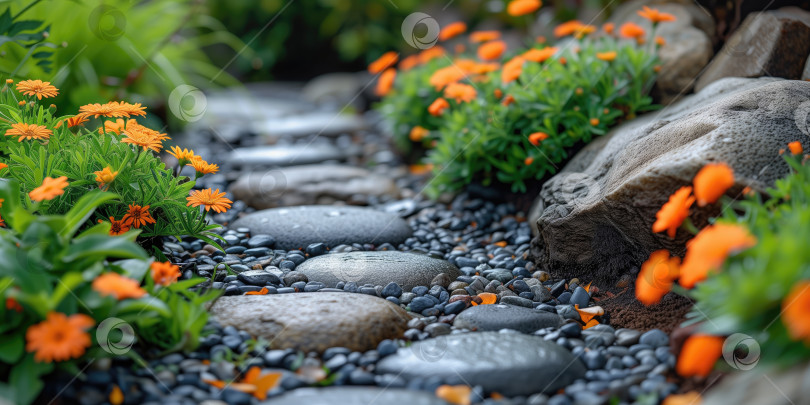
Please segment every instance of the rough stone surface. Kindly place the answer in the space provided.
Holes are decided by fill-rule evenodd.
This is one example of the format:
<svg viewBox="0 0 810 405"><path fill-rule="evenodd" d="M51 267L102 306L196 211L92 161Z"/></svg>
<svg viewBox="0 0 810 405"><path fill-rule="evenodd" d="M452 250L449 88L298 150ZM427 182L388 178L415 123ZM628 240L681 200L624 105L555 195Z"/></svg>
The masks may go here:
<svg viewBox="0 0 810 405"><path fill-rule="evenodd" d="M372 173L364 168L342 165L326 164L322 165L305 165L266 171L255 171L243 175L233 184L231 191L237 199L244 201L250 206L258 209L315 204L332 204L338 201L352 201L357 195L372 196L380 196L387 195L395 197L399 194L397 187L389 177Z"/></svg>
<svg viewBox="0 0 810 405"><path fill-rule="evenodd" d="M717 82L699 93L656 113L649 114L619 127L610 134L591 143L574 157L561 172L545 183L539 197L543 210L537 222L540 235L533 240L532 257L557 276L589 277L613 283L620 275L647 258L653 250L666 248L677 254L682 253L689 234L681 230L672 241L664 233L654 234L650 231L656 213L672 193L682 186L689 185L699 169L709 162L727 162L735 172L736 184L726 193L735 197L746 185L761 192L790 171L778 152L792 141L801 140L808 149L807 122L810 111L810 83L767 78L753 79L729 78ZM700 227L719 210L716 206L705 209L692 208L692 221Z"/></svg>
<svg viewBox="0 0 810 405"><path fill-rule="evenodd" d="M357 352L375 349L381 340L401 337L410 318L404 310L384 299L367 295L333 292L318 292L275 295L233 296L220 297L210 308L211 315L223 326L233 326L247 332L255 337L262 337L271 342L271 347L275 349L291 348L300 350L322 352L330 347L346 347Z"/></svg>
<svg viewBox="0 0 810 405"><path fill-rule="evenodd" d="M704 396L701 404L708 405L723 405L728 404L751 405L774 405L807 404L810 396L810 365L805 362L785 370L761 369L762 364L750 372L740 372L732 374L710 389Z"/></svg>
<svg viewBox="0 0 810 405"><path fill-rule="evenodd" d="M330 254L310 259L298 266L297 271L306 275L310 281L319 281L330 287L334 287L339 281L353 281L359 285L368 284L385 286L392 282L397 283L404 291L409 291L414 287L420 285L427 286L439 273L444 273L454 279L461 274L456 266L444 260L432 258L425 255L396 251L357 251L355 252Z"/></svg>
<svg viewBox="0 0 810 405"><path fill-rule="evenodd" d="M256 168L260 167L267 168L282 166L302 165L332 161L344 161L350 157L358 154L358 150L354 148L340 148L336 146L324 143L305 146L299 145L260 146L247 148L239 148L232 151L228 158L228 163L236 168ZM271 179L264 178L265 183Z"/></svg>
<svg viewBox="0 0 810 405"><path fill-rule="evenodd" d="M726 77L752 77L769 76L796 79L801 78L807 58L810 53L810 12L793 7L776 10L751 13L729 38L694 86L697 92L718 79Z"/></svg>
<svg viewBox="0 0 810 405"><path fill-rule="evenodd" d="M559 327L562 323L562 318L555 313L517 306L500 304L493 304L489 305L481 305L470 307L459 314L453 323L457 327L480 331L497 331L503 329L511 329L526 333L532 333L540 329L548 327Z"/></svg>
<svg viewBox="0 0 810 405"><path fill-rule="evenodd" d="M250 229L251 234L269 234L276 239L276 248L288 250L303 248L313 243L323 242L330 248L341 244L366 243L379 245L387 242L396 245L403 242L413 233L407 222L397 216L368 208L345 206L301 206L288 208L278 208L259 211L240 218L230 225L233 229L244 227Z"/></svg>
<svg viewBox="0 0 810 405"><path fill-rule="evenodd" d="M301 388L261 403L268 405L332 405L336 404L347 405L364 405L375 404L398 405L448 405L448 403L427 392L394 388L372 387L329 387L325 388Z"/></svg>
<svg viewBox="0 0 810 405"><path fill-rule="evenodd" d="M461 384L481 385L486 392L497 392L507 396L528 395L537 392L552 393L584 376L585 366L568 351L555 343L544 340L540 337L516 333L481 332L446 335L414 343L410 347L400 348L396 354L385 358L377 364L376 373L381 374L388 373L399 374L406 379L438 377L444 380L462 379Z"/></svg>

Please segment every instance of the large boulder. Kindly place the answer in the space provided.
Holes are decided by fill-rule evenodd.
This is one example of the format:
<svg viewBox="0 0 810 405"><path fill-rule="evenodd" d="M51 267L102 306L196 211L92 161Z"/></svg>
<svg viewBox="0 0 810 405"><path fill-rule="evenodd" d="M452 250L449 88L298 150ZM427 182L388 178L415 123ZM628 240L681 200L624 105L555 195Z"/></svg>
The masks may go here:
<svg viewBox="0 0 810 405"><path fill-rule="evenodd" d="M807 116L810 111L810 83L766 78L754 79L730 78L718 81L702 91L658 112L651 113L618 127L610 134L594 141L575 156L562 171L545 183L538 199L540 216L537 220L538 236L532 241L532 255L539 264L560 276L588 276L604 282L613 281L647 258L652 251L665 248L677 254L683 254L685 243L692 235L680 230L673 240L662 233L655 234L650 231L657 212L672 193L682 186L690 185L695 174L708 162L726 162L735 171L735 184L727 193L736 197L746 185L761 192L789 172L789 168L779 155L789 142L799 140L808 148ZM704 225L709 217L719 212L718 206L705 209L693 208L691 220L699 226Z"/></svg>

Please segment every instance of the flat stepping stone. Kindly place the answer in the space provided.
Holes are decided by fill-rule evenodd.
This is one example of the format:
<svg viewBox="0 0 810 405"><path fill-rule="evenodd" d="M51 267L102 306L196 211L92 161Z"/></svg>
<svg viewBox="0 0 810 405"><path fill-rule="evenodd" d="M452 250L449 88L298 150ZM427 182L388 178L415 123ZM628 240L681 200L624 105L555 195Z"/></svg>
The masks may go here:
<svg viewBox="0 0 810 405"><path fill-rule="evenodd" d="M219 298L210 309L212 316L223 326L230 325L245 331L254 337L261 337L269 341L273 349L297 349L306 352L322 352L330 347L346 347L355 351L365 351L375 349L381 340L399 338L407 328L408 314L398 306L384 299L368 295L337 292L316 292L275 295L227 296Z"/></svg>
<svg viewBox="0 0 810 405"><path fill-rule="evenodd" d="M353 147L342 148L326 143L317 143L319 144L305 145L261 146L245 148L238 148L232 151L228 158L228 163L236 168L257 167L268 167L301 165L332 161L342 161L359 154L359 149Z"/></svg>
<svg viewBox="0 0 810 405"><path fill-rule="evenodd" d="M339 281L350 282L355 282L359 285L369 284L385 286L392 282L396 282L404 291L408 292L415 286L429 286L434 277L441 273L445 273L453 280L461 274L457 267L447 261L419 254L396 251L357 251L345 253L335 253L316 257L306 261L299 265L296 270L305 274L310 281L319 281L330 287L334 287Z"/></svg>
<svg viewBox="0 0 810 405"><path fill-rule="evenodd" d="M448 403L427 392L394 388L364 387L342 387L312 388L305 388L297 389L261 403L269 405L332 405L336 404L347 405L365 405L374 404L397 405L449 405Z"/></svg>
<svg viewBox="0 0 810 405"><path fill-rule="evenodd" d="M400 348L396 354L384 358L377 364L376 373L399 375L406 379L438 377L444 381L456 381L473 386L481 385L486 392L497 392L508 397L528 395L539 392L549 394L569 385L575 380L584 377L586 367L565 348L537 336L515 333L478 332L447 335L414 343L409 347Z"/></svg>
<svg viewBox="0 0 810 405"><path fill-rule="evenodd" d="M304 248L313 243L323 243L330 247L354 243L380 245L387 242L396 246L412 235L412 230L406 221L395 215L368 208L345 206L301 206L263 210L245 216L233 222L230 227L234 229L242 227L248 228L252 234L270 234L277 240L276 248L290 250Z"/></svg>
<svg viewBox="0 0 810 405"><path fill-rule="evenodd" d="M498 331L502 329L511 329L525 333L532 333L540 329L551 327L559 327L563 321L562 317L555 313L524 307L500 304L472 306L456 316L454 323L456 327L469 329L475 331Z"/></svg>

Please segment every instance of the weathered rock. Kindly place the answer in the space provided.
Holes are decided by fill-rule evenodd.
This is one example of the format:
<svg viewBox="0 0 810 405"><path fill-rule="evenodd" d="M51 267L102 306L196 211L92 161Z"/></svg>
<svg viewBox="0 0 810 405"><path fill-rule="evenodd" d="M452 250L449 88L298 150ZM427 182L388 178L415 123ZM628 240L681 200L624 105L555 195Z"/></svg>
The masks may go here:
<svg viewBox="0 0 810 405"><path fill-rule="evenodd" d="M300 350L322 352L330 347L346 347L357 352L375 349L381 340L401 337L410 318L404 310L384 299L367 295L332 292L318 292L275 295L227 296L219 298L210 309L211 314L223 326L231 325L247 332L253 336L267 339L275 350L291 348Z"/></svg>
<svg viewBox="0 0 810 405"><path fill-rule="evenodd" d="M306 275L310 281L319 281L330 287L334 287L339 281L353 281L359 285L368 284L385 286L392 282L397 283L403 290L408 291L417 285L428 286L437 274L444 273L454 280L461 274L457 267L447 261L429 257L425 255L396 251L358 251L346 253L335 253L321 256L305 261L296 270Z"/></svg>
<svg viewBox="0 0 810 405"><path fill-rule="evenodd" d="M236 168L268 168L282 166L303 165L331 161L343 161L360 152L355 148L339 148L333 145L324 143L306 145L262 146L236 149L231 152L228 158L228 163ZM264 182L272 181L280 183L281 179L264 177ZM277 172L270 172L271 175Z"/></svg>
<svg viewBox="0 0 810 405"><path fill-rule="evenodd" d="M793 79L801 79L807 57L810 53L810 12L792 7L777 10L751 13L735 31L695 84L695 90L699 91L718 79L726 77L752 77L769 76Z"/></svg>
<svg viewBox="0 0 810 405"><path fill-rule="evenodd" d="M355 132L365 128L366 124L364 120L359 116L330 111L317 111L304 114L272 119L267 119L253 123L253 128L256 133L273 138L278 138L289 136L324 135L324 136Z"/></svg>
<svg viewBox="0 0 810 405"><path fill-rule="evenodd" d="M375 174L364 168L344 165L323 164L296 166L267 171L256 171L244 174L233 184L231 191L237 199L244 201L250 206L259 209L314 204L331 204L337 201L352 201L357 195L374 196L390 195L395 198L399 193L397 187L389 177Z"/></svg>
<svg viewBox="0 0 810 405"><path fill-rule="evenodd" d="M302 248L314 243L322 242L331 248L340 244L365 243L379 245L387 242L396 245L403 242L412 234L412 230L404 220L395 215L382 212L370 208L327 206L299 206L301 207L278 208L259 211L240 218L231 224L231 228L247 227L252 234L268 234L276 239L276 248L288 250Z"/></svg>
<svg viewBox="0 0 810 405"><path fill-rule="evenodd" d="M268 405L331 405L335 404L348 405L367 405L371 404L402 405L448 405L448 403L427 392L395 388L375 387L354 387L340 386L342 387L306 388L297 389L261 403Z"/></svg>
<svg viewBox="0 0 810 405"><path fill-rule="evenodd" d="M606 282L614 281L632 266L640 264L653 250L666 248L679 255L683 252L685 241L691 236L686 232L679 232L673 241L664 234L654 234L650 231L656 213L672 193L682 186L689 185L699 169L709 162L725 162L734 169L736 181L727 194L735 196L747 185L760 192L790 171L778 153L791 141L807 139L807 116L810 111L810 83L799 81L784 81L770 78L738 79L720 80L701 92L659 112L650 114L621 126L605 137L595 140L575 156L560 173L547 182L540 194L544 210L537 223L540 234L533 242L532 257L558 276L570 277L587 275ZM694 207L691 220L699 226L705 225L708 217L719 212L718 206L701 209Z"/></svg>
<svg viewBox="0 0 810 405"><path fill-rule="evenodd" d="M705 405L721 405L728 404L751 405L770 405L807 404L810 396L810 367L806 362L785 370L769 367L760 365L752 370L733 373L714 386L705 394L701 403ZM738 359L749 362L742 364L749 364L751 359ZM740 370L750 370L746 367Z"/></svg>
<svg viewBox="0 0 810 405"><path fill-rule="evenodd" d="M468 308L459 314L453 323L457 327L480 331L497 331L503 329L511 329L525 333L531 333L547 327L559 327L562 323L562 318L555 313L511 305L495 304L481 305Z"/></svg>
<svg viewBox="0 0 810 405"><path fill-rule="evenodd" d="M481 332L446 335L413 343L410 347L400 348L396 354L382 359L377 365L376 372L380 374L393 373L408 379L437 377L444 381L459 381L459 384L481 385L486 392L497 392L507 396L529 395L537 392L552 393L584 376L585 370L583 364L568 351L555 343L544 340L537 336L514 333Z"/></svg>

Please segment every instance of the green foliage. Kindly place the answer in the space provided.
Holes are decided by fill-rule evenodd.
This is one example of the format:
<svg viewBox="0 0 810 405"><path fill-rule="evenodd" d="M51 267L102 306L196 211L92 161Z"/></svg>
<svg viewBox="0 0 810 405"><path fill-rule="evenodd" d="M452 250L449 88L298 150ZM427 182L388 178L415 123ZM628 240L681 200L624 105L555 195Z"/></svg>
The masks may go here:
<svg viewBox="0 0 810 405"><path fill-rule="evenodd" d="M722 221L744 223L758 240L755 246L727 259L722 269L697 285L690 295L696 300L695 309L689 314L693 321L704 321L701 326L706 332L719 335L742 333L752 336L760 345L762 362L785 365L805 360L810 356L810 346L789 338L782 313L783 303L790 290L797 282L810 279L810 251L806 247L806 241L810 239L810 229L807 225L810 221L810 165L798 163L797 158L787 157L788 162L795 172L785 178L777 181L775 187L769 190L767 201L758 195L749 197L744 201L735 204L735 210L727 209Z"/></svg>
<svg viewBox="0 0 810 405"><path fill-rule="evenodd" d="M0 16L0 47L9 44L6 48L13 48L25 54L20 60L7 62L8 65L16 63L13 71L5 72L14 75L30 59L34 65L40 68L44 72L49 74L52 70L52 59L53 51L47 49L56 49L56 45L47 41L50 27L45 25L44 20L23 20L22 15L28 8L24 9L12 16L10 9L6 9Z"/></svg>

